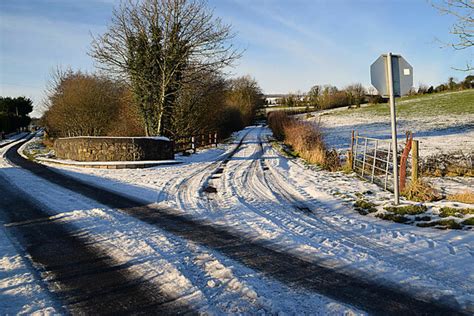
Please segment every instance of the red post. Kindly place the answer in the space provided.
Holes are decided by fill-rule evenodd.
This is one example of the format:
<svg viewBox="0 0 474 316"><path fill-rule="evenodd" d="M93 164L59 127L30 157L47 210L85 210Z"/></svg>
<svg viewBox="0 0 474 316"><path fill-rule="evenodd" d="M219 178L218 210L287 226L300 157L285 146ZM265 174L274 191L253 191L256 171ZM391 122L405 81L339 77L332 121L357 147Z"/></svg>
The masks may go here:
<svg viewBox="0 0 474 316"><path fill-rule="evenodd" d="M413 136L411 132L407 132L406 135L406 144L401 157L400 162L400 176L399 183L400 191L402 191L405 189L406 179L406 173L407 161L409 153L411 149L412 145Z"/></svg>

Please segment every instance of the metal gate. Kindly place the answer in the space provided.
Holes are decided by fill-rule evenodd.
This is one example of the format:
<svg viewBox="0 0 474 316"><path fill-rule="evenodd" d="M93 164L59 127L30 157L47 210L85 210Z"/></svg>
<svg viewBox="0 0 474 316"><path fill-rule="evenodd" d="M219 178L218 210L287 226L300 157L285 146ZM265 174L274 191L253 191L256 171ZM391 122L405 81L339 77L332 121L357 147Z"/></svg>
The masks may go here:
<svg viewBox="0 0 474 316"><path fill-rule="evenodd" d="M375 183L381 186L386 190L393 191L393 158L392 160L393 153L391 144L391 140L386 139L382 139L360 136L356 133L354 133L352 139L351 157L352 161L352 167L353 171L363 178L373 183ZM407 180L412 177L412 161L406 156L406 170ZM398 168L400 168L400 157L406 144L401 144L402 146L398 148L397 153ZM411 150L408 155L412 155Z"/></svg>

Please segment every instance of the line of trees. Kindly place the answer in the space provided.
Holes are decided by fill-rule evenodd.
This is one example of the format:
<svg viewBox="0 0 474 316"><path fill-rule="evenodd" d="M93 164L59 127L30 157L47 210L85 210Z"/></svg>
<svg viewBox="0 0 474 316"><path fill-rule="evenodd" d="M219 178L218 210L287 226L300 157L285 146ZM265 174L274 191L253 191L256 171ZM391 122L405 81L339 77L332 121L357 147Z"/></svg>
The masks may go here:
<svg viewBox="0 0 474 316"><path fill-rule="evenodd" d="M344 89L339 89L335 86L329 85L315 85L306 93L296 92L298 93L291 93L281 99L280 104L288 107L301 106L312 107L319 110L346 106L359 108L361 104L368 103L375 104L385 102L384 98L377 94L377 91L373 88L366 89L361 83L355 83L345 87ZM424 84L420 84L418 88L412 88L408 95L418 95L434 93L446 91L457 91L474 88L474 75L468 75L462 80L457 82L453 77L448 78L447 82L441 84L437 86L428 86Z"/></svg>
<svg viewBox="0 0 474 316"><path fill-rule="evenodd" d="M335 86L329 85L315 85L306 93L293 93L279 100L282 105L291 107L294 106L301 106L312 107L319 110L347 106L353 106L358 107L362 104L370 101L374 102L378 99L370 96L362 84L358 83L349 85L343 89L339 89Z"/></svg>
<svg viewBox="0 0 474 316"><path fill-rule="evenodd" d="M25 97L18 97L14 98L8 97L0 97L0 133L9 133L19 131L23 129L27 128L31 121L29 114L33 111L32 100Z"/></svg>
<svg viewBox="0 0 474 316"><path fill-rule="evenodd" d="M51 82L47 100L47 108L41 120L41 124L46 127L49 136L54 138L61 137L86 136L141 136L146 135L144 118L129 86L124 82L102 75L69 70L63 71L56 71ZM170 120L170 137L204 133L210 131L217 131L223 138L252 123L258 109L264 102L263 95L256 81L248 76L232 79L225 79L222 75L210 74L198 83L191 84L180 92L175 102Z"/></svg>
<svg viewBox="0 0 474 316"><path fill-rule="evenodd" d="M242 55L231 42L234 36L231 27L215 17L204 0L152 0L134 1L123 1L114 11L112 20L108 29L104 34L93 38L90 54L97 62L101 75L69 71L55 75L48 100L48 109L42 119L52 137L83 135L113 135L128 136L143 135L150 136L161 135L171 137L193 134L217 129L222 136L226 136L252 122L259 106L263 105L263 95L256 81L248 76L229 80L223 71Z"/></svg>
<svg viewBox="0 0 474 316"><path fill-rule="evenodd" d="M437 86L430 86L423 84L419 84L418 88L414 88L410 91L410 95L417 95L434 93L446 91L457 91L469 89L474 89L474 75L469 75L464 78L466 79L456 82L455 78L453 77L448 78L447 82L441 84Z"/></svg>

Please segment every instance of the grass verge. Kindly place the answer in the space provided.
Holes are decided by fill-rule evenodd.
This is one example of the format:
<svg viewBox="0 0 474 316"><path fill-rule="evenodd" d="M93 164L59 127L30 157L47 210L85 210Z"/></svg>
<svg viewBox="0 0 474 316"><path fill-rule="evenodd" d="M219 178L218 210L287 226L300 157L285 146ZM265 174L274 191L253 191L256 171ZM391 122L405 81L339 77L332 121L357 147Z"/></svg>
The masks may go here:
<svg viewBox="0 0 474 316"><path fill-rule="evenodd" d="M474 214L474 208L464 208L464 209L448 207L442 207L439 211L439 216L442 217L447 217L452 216L461 218L465 215L467 215Z"/></svg>
<svg viewBox="0 0 474 316"><path fill-rule="evenodd" d="M393 206L389 207L385 207L385 210L390 211L388 212L394 213L400 215L418 215L426 212L428 208L424 205L407 205L405 206L397 206L399 207Z"/></svg>
<svg viewBox="0 0 474 316"><path fill-rule="evenodd" d="M295 118L283 111L276 111L268 114L268 124L275 138L283 143L290 148L294 155L302 158L309 163L319 165L325 169L331 171L335 171L339 170L341 166L339 157L336 151L327 150L319 125L312 122L303 121Z"/></svg>

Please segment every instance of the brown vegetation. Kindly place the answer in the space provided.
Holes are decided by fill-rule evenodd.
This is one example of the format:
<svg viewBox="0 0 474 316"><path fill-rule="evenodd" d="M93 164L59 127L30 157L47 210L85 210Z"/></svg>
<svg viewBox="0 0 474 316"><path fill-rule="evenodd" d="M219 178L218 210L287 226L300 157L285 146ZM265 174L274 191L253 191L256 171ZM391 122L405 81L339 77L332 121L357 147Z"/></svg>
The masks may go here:
<svg viewBox="0 0 474 316"><path fill-rule="evenodd" d="M324 143L321 131L318 125L313 122L308 122L302 121L290 116L283 111L269 112L268 119L268 124L272 131L275 138L282 141L301 157L310 163L317 164L331 171L337 171L340 167L340 163L338 155L335 151L328 151Z"/></svg>
<svg viewBox="0 0 474 316"><path fill-rule="evenodd" d="M474 191L472 191L466 190L466 191L448 196L447 199L449 200L463 203L474 204Z"/></svg>
<svg viewBox="0 0 474 316"><path fill-rule="evenodd" d="M127 94L128 92L124 85L101 76L88 74L69 70L64 72L58 71L54 77L52 86L49 93L47 110L43 117L43 122L50 137L95 136L105 136L109 135L122 136L131 136L143 134L141 122L136 118L136 112Z"/></svg>
<svg viewBox="0 0 474 316"><path fill-rule="evenodd" d="M413 181L408 184L402 192L402 195L406 197L409 200L420 202L425 202L438 200L442 197L436 190L427 183L420 180L416 181Z"/></svg>

